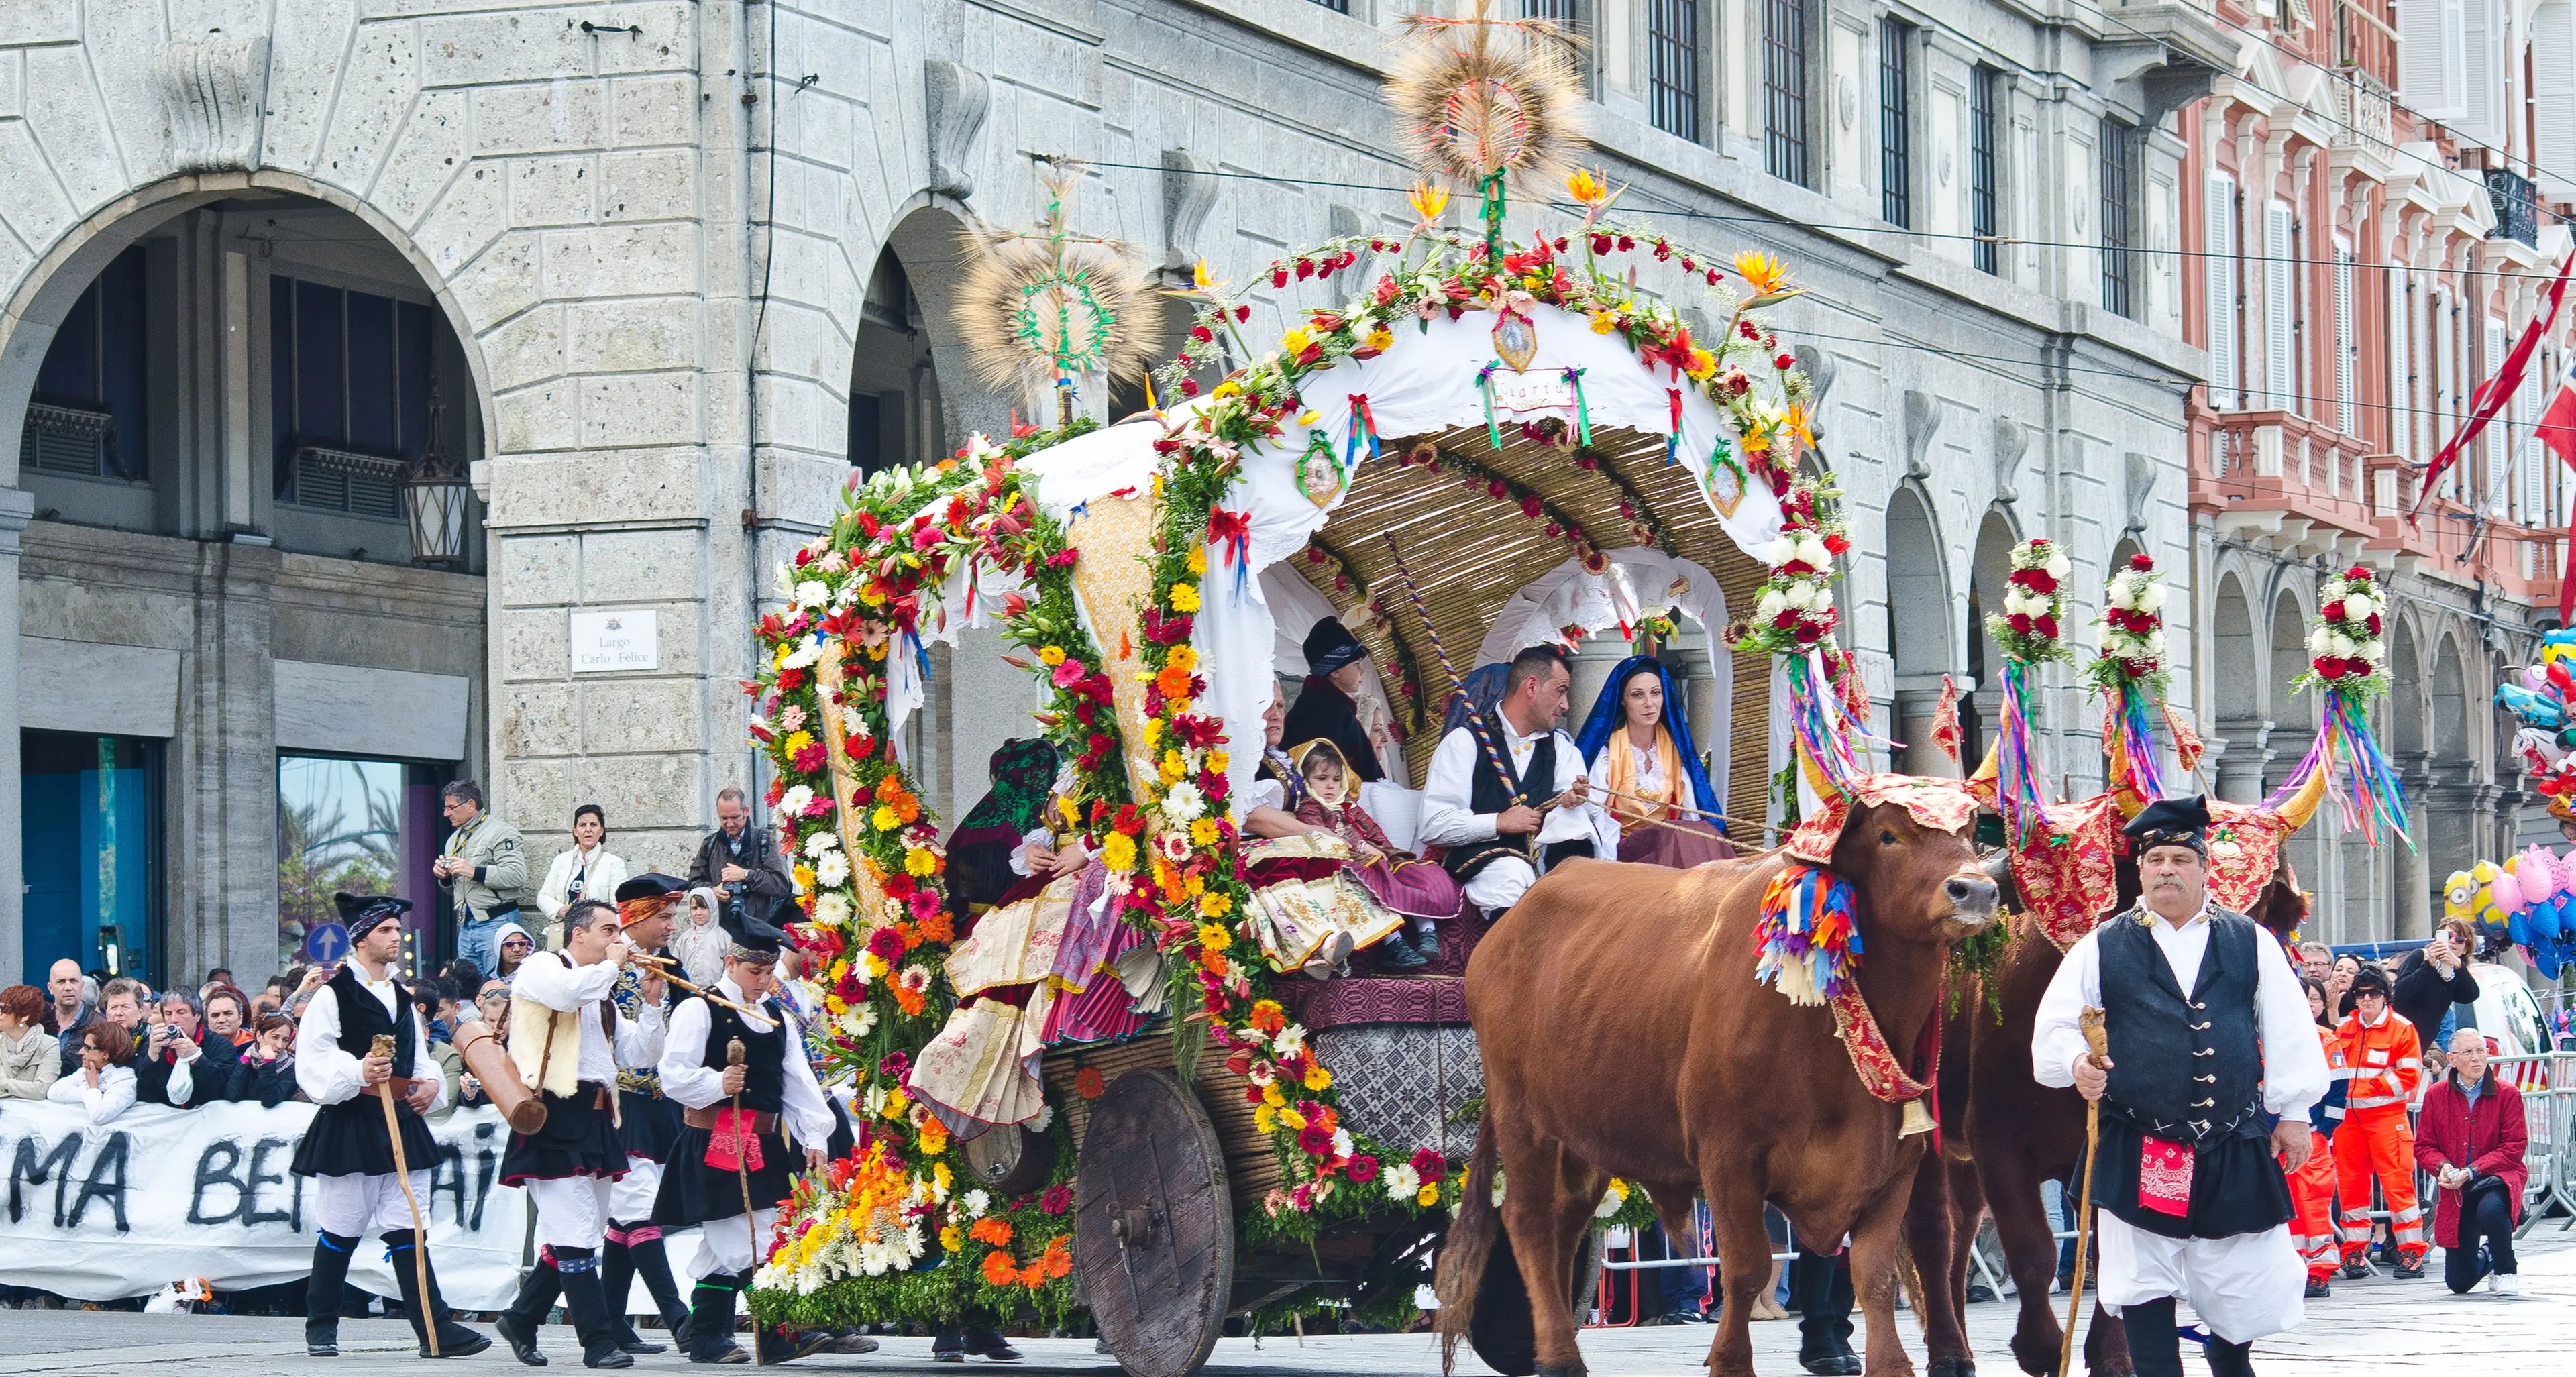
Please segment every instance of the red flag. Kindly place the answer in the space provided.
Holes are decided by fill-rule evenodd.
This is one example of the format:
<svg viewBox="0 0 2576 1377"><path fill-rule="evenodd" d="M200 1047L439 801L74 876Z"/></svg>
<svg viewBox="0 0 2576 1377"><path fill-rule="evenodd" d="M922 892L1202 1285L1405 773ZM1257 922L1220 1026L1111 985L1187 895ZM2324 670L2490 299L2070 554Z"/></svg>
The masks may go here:
<svg viewBox="0 0 2576 1377"><path fill-rule="evenodd" d="M2536 438L2572 466L2576 466L2576 354L2571 354L2568 365L2559 378L2552 398L2539 418L2536 427Z"/></svg>
<svg viewBox="0 0 2576 1377"><path fill-rule="evenodd" d="M2576 253L2570 253L2551 286L2546 309L2530 323L2508 353L2496 373L2478 386L2471 398L2471 416L2443 446L2422 477L2416 502L2407 517L2412 525L2441 477L2457 460L2460 453L2473 443L2520 387L2531 357L2553 325L2568 285L2570 270L2576 268Z"/></svg>

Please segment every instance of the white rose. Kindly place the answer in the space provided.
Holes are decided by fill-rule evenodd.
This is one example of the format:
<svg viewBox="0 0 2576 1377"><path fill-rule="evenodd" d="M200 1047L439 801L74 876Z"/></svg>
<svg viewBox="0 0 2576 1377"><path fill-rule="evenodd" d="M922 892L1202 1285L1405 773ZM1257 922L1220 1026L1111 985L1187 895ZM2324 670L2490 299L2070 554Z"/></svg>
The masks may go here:
<svg viewBox="0 0 2576 1377"><path fill-rule="evenodd" d="M829 599L830 591L827 585L819 580L808 579L798 582L795 591L795 601L800 608L815 608L824 605Z"/></svg>
<svg viewBox="0 0 2576 1377"><path fill-rule="evenodd" d="M2112 578L2106 588L2106 600L2110 606L2124 610L2133 609L2137 586L2133 572L2123 571Z"/></svg>
<svg viewBox="0 0 2576 1377"><path fill-rule="evenodd" d="M2037 600L2015 585L2008 588L2004 601L2004 610L2007 616L2018 615L2032 615L2036 610Z"/></svg>
<svg viewBox="0 0 2576 1377"><path fill-rule="evenodd" d="M2135 610L2151 613L2158 611L2166 600L2166 591L2160 583L2150 583L2141 591Z"/></svg>
<svg viewBox="0 0 2576 1377"><path fill-rule="evenodd" d="M2349 638L2339 634L2330 633L2327 638L2327 654L2335 658L2351 658L2355 655L2356 649L2354 642Z"/></svg>
<svg viewBox="0 0 2576 1377"><path fill-rule="evenodd" d="M2051 556L2044 567L2054 580L2062 583L2071 575L2071 565L2068 559L2062 554L2052 552Z"/></svg>
<svg viewBox="0 0 2576 1377"><path fill-rule="evenodd" d="M2343 600L2345 616L2348 621L2362 622L2379 610L2377 603L2368 594L2356 593L2348 596Z"/></svg>
<svg viewBox="0 0 2576 1377"><path fill-rule="evenodd" d="M2377 664L2385 660L2388 651L2384 640L2374 638L2362 643L2362 656L2369 662Z"/></svg>
<svg viewBox="0 0 2576 1377"><path fill-rule="evenodd" d="M1796 558L1813 568L1821 570L1830 567L1832 557L1821 539L1813 535L1807 535L1796 542Z"/></svg>
<svg viewBox="0 0 2576 1377"><path fill-rule="evenodd" d="M1763 592L1757 600L1755 611L1755 621L1766 624L1775 620L1788 605L1785 595L1781 590L1774 589Z"/></svg>
<svg viewBox="0 0 2576 1377"><path fill-rule="evenodd" d="M2150 656L2161 657L2165 652L2167 643L2165 634L2161 629L2150 633L2143 639Z"/></svg>
<svg viewBox="0 0 2576 1377"><path fill-rule="evenodd" d="M1810 606L1813 594L1811 584L1806 580L1796 580L1787 585L1782 591L1782 602L1787 609L1796 610L1803 610Z"/></svg>
<svg viewBox="0 0 2576 1377"><path fill-rule="evenodd" d="M1789 562L1797 556L1797 543L1794 537L1784 534L1771 541L1761 556L1767 565L1775 567Z"/></svg>
<svg viewBox="0 0 2576 1377"><path fill-rule="evenodd" d="M2325 628L2319 627L2311 631L2307 641L2307 645L2312 658L2328 655L2331 635Z"/></svg>

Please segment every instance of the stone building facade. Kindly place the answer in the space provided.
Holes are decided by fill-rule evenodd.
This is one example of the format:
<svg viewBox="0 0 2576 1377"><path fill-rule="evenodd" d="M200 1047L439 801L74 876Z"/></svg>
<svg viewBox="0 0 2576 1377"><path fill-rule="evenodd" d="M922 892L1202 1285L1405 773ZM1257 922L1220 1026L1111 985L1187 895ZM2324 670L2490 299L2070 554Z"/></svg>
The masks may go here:
<svg viewBox="0 0 2576 1377"><path fill-rule="evenodd" d="M1286 246L1408 222L1380 84L1403 11L1379 0L988 0L514 4L501 0L215 0L180 23L141 0L0 0L0 513L17 636L0 636L0 695L37 731L61 677L127 686L146 659L172 678L157 759L161 975L269 966L278 922L280 759L298 751L400 762L406 784L470 772L547 855L579 802L600 801L630 863L678 866L723 785L759 785L743 735L749 632L781 556L824 524L852 467L931 457L1039 402L978 390L948 316L964 223L1028 224L1041 208L1041 157L1085 159L1074 227L1121 238L1173 282L1195 262L1242 282ZM1824 394L1821 432L1856 528L1845 610L1885 727L1917 739L1942 679L1992 678L1997 661L1980 628L2013 541L2044 533L2069 547L2088 624L2107 565L2135 549L2188 578L2185 393L2204 365L2186 330L2182 108L2234 65L2235 40L2191 0L2152 0L2050 14L1971 0L1526 0L1583 35L1595 164L1627 190L1620 212L1695 245L1778 252L1813 290L1778 317ZM52 499L28 416L95 434L120 412L97 353L85 395L48 402L122 255L135 246L170 310L149 378L152 489ZM309 449L420 468L416 420L474 477L469 553L450 568L416 569L380 520L339 529L295 501ZM1032 705L1029 686L973 637L933 661L934 697L909 743L934 803L953 811L980 790L984 758ZM305 283L341 312L343 396L393 408L395 434L365 443L305 414L329 370L280 351L280 310L303 332ZM2045 760L2071 793L2099 778L2093 709L2062 675L2042 695ZM434 359L438 421L408 376L353 373L358 296L390 301L400 358ZM40 961L13 883L64 860L15 851L31 811L0 821L0 970ZM2194 605L2171 604L2180 710L2195 708ZM637 630L649 612L655 635L601 659L600 618ZM1311 301L1293 289L1258 297L1268 329ZM1571 222L1535 204L1514 210L1515 235ZM426 354L402 345L406 303L426 308ZM1137 399L1093 381L1080 400L1095 411ZM405 858L436 837L405 826Z"/></svg>
<svg viewBox="0 0 2576 1377"><path fill-rule="evenodd" d="M2576 322L2563 317L2494 427L2439 481L2415 525L2422 470L2468 415L2472 393L2544 304L2548 282L2569 251L2569 199L2576 196L2576 96L2563 75L2576 31L2564 0L2532 8L2469 0L2457 26L2381 6L2344 5L2313 21L2294 6L2220 3L2220 18L2249 39L2212 98L2183 115L2187 333L2209 349L2210 385L2193 395L2189 487L2207 656L2203 690L2220 794L2247 800L2277 785L2315 739L2318 705L2294 691L2321 569L2358 561L2383 573L2395 595L2389 635L2391 696L2374 721L2408 791L2415 846L2371 847L2322 818L2291 849L2328 941L2362 942L2427 936L2448 873L2557 835L2509 750L2514 725L2489 706L2504 674L2537 660L2537 635L2554 625L2576 485L2530 430L2576 339Z"/></svg>

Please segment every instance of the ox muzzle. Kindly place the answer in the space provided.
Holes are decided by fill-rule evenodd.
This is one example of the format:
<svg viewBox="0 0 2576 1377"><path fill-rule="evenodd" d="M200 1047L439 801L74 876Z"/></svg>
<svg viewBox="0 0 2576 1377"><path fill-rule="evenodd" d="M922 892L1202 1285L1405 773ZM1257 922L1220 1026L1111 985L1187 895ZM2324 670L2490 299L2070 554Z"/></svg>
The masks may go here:
<svg viewBox="0 0 2576 1377"><path fill-rule="evenodd" d="M1951 934L1958 937L1973 935L1996 919L2001 893L2000 884L1983 868L1967 868L1954 873L1942 882L1940 900L1947 908L1939 917Z"/></svg>

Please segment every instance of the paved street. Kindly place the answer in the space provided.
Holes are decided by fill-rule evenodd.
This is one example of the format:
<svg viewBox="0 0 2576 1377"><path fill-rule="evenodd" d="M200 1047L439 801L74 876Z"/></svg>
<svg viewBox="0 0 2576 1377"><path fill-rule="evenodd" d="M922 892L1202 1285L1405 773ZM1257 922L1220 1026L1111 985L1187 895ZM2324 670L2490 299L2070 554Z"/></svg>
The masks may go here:
<svg viewBox="0 0 2576 1377"><path fill-rule="evenodd" d="M2303 1330L2257 1344L2256 1361L2265 1373L2341 1377L2413 1372L2529 1377L2564 1372L2563 1342L2576 1297L2576 1237L2547 1220L2525 1241L2525 1296L2508 1302L2483 1292L2451 1298L2438 1281L2339 1283L2333 1299L2312 1304ZM407 1329L382 1321L344 1321L341 1360L327 1364L302 1357L298 1320L60 1312L0 1311L0 1374L141 1374L322 1372L341 1377L421 1373ZM1437 1350L1426 1335L1222 1343L1208 1371L1235 1377L1301 1373L1429 1374L1438 1372ZM1699 1367L1712 1331L1695 1326L1587 1332L1584 1351L1594 1374L1685 1374ZM928 1362L928 1340L888 1339L879 1355L804 1359L799 1370L913 1373L956 1371ZM1107 1373L1115 1370L1087 1341L1026 1341L1024 1371ZM1971 1306L1971 1332L1986 1373L2006 1377L2013 1371L2004 1345L2014 1309L2010 1304ZM1765 1374L1796 1374L1794 1322L1755 1325L1758 1370ZM547 1332L556 1367L580 1370L568 1329ZM463 1365L478 1372L519 1370L498 1344ZM668 1356L638 1361L638 1371L684 1366ZM1910 1318L1904 1319L1910 1351L1921 1353ZM2203 1371L2186 1346L2188 1372Z"/></svg>

